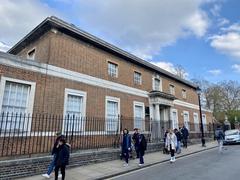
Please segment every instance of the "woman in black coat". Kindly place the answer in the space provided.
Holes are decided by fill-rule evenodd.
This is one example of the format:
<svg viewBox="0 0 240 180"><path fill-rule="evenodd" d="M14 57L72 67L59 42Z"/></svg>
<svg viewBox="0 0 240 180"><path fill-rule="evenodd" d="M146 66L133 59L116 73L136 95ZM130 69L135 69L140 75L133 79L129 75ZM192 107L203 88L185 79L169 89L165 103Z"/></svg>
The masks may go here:
<svg viewBox="0 0 240 180"><path fill-rule="evenodd" d="M129 151L131 151L131 135L130 137L128 129L124 129L123 132L122 148L122 155L125 159L125 163L124 166L128 166L129 158Z"/></svg>
<svg viewBox="0 0 240 180"><path fill-rule="evenodd" d="M138 142L139 157L139 162L140 160L139 166L142 166L144 163L144 159L143 157L147 148L147 142L145 137L144 134L140 134L138 137L138 140L139 144Z"/></svg>
<svg viewBox="0 0 240 180"><path fill-rule="evenodd" d="M66 140L63 138L59 140L59 143L56 149L55 148L56 153L55 170L55 180L58 180L58 175L59 169L61 169L62 179L63 180L65 179L65 173L66 165L70 164L69 163L69 158L70 154L69 149L70 148L69 145L66 144Z"/></svg>

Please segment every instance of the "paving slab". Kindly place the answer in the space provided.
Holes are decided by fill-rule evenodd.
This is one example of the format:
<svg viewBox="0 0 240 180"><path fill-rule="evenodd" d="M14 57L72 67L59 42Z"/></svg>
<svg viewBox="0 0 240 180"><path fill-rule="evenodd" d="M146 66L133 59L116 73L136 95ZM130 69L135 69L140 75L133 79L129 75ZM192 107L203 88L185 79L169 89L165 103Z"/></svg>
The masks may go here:
<svg viewBox="0 0 240 180"><path fill-rule="evenodd" d="M139 161L138 159L134 159L129 161L129 166L127 167L123 167L123 161L119 160L110 161L101 163L94 164L83 166L72 168L66 170L66 180L85 180L102 179L128 172L141 168L141 167L138 166ZM145 163L144 167L150 166L159 163L164 162L169 160L170 156L170 155L163 154L161 150L158 152L150 153L145 155L144 157ZM202 147L201 144L192 145L185 149L182 148L182 153L176 155L177 158L185 156L203 151L211 149L217 147L217 142L208 142L206 147ZM19 179L21 180L43 180L46 179L41 176L42 175L37 175L35 176L28 177L24 178ZM50 179L54 179L54 174L52 174L52 178Z"/></svg>

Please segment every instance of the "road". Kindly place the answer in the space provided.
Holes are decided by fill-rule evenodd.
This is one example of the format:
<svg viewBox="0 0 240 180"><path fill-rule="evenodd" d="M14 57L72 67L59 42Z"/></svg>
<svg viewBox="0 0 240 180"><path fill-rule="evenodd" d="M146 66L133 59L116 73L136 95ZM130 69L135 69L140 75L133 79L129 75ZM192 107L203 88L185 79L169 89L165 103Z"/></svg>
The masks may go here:
<svg viewBox="0 0 240 180"><path fill-rule="evenodd" d="M207 151L186 157L177 160L175 163L171 164L169 162L160 164L154 166L143 168L139 170L123 175L116 177L110 179L115 180L235 180L240 178L240 145L227 146L222 154L218 153L217 149Z"/></svg>

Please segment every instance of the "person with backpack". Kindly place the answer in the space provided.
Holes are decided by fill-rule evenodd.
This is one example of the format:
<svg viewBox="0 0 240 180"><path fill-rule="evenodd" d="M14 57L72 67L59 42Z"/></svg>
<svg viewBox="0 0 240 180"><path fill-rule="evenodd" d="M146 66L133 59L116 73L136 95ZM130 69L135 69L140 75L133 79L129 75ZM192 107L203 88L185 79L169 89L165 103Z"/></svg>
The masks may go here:
<svg viewBox="0 0 240 180"><path fill-rule="evenodd" d="M144 164L144 155L147 148L147 142L145 137L144 134L138 134L137 139L136 143L137 141L136 148L138 149L139 157L139 166L143 166Z"/></svg>
<svg viewBox="0 0 240 180"><path fill-rule="evenodd" d="M219 152L222 153L223 143L224 137L224 133L220 126L219 125L215 131L215 138L217 139L219 148Z"/></svg>
<svg viewBox="0 0 240 180"><path fill-rule="evenodd" d="M175 134L174 134L172 130L169 130L169 133L168 133L166 138L165 147L169 149L167 150L170 151L171 157L170 162L172 162L170 163L175 162L175 152L177 144L177 138Z"/></svg>
<svg viewBox="0 0 240 180"><path fill-rule="evenodd" d="M42 176L46 178L50 178L52 176L50 176L53 171L55 166L56 154L56 149L59 143L59 140L65 137L64 136L64 135L61 134L61 132L56 132L56 134L55 134L57 137L55 140L52 150L51 154L53 155L52 161L51 162L48 168L48 169L47 173L42 175ZM59 174L59 178L63 177L61 176L63 175Z"/></svg>
<svg viewBox="0 0 240 180"><path fill-rule="evenodd" d="M124 167L128 166L129 160L129 153L131 150L131 135L130 137L128 129L125 128L123 131L122 147L122 158L123 156L125 160L125 164L122 166L126 166Z"/></svg>
<svg viewBox="0 0 240 180"><path fill-rule="evenodd" d="M139 143L139 132L138 128L134 128L134 135L133 133L132 139L133 141L136 154L136 158L139 158L139 145L138 147Z"/></svg>
<svg viewBox="0 0 240 180"><path fill-rule="evenodd" d="M181 153L181 142L182 136L180 132L180 130L179 132L177 128L175 128L174 130L175 136L176 134L177 140L176 153L179 154Z"/></svg>
<svg viewBox="0 0 240 180"><path fill-rule="evenodd" d="M63 180L65 179L65 170L67 165L69 164L70 150L69 151L70 147L69 148L68 144L66 144L66 140L63 138L62 137L59 141L59 143L56 149L56 153L55 168L55 180L58 180L58 175L59 169L61 169L62 179Z"/></svg>

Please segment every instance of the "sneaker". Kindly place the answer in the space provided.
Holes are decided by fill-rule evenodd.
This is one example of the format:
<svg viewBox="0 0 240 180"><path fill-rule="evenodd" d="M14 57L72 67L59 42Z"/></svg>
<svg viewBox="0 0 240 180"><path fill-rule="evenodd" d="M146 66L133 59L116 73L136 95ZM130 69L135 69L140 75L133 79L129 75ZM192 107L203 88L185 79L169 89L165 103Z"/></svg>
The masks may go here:
<svg viewBox="0 0 240 180"><path fill-rule="evenodd" d="M140 168L141 167L145 164L139 164Z"/></svg>
<svg viewBox="0 0 240 180"><path fill-rule="evenodd" d="M122 165L125 167L127 167L129 165L126 163Z"/></svg>
<svg viewBox="0 0 240 180"><path fill-rule="evenodd" d="M59 173L58 178L62 178L62 174L60 174Z"/></svg>
<svg viewBox="0 0 240 180"><path fill-rule="evenodd" d="M50 176L51 175L46 174L42 174L42 177L48 178L49 180Z"/></svg>
<svg viewBox="0 0 240 180"><path fill-rule="evenodd" d="M174 156L172 160L172 162L175 162L176 161L175 156Z"/></svg>

